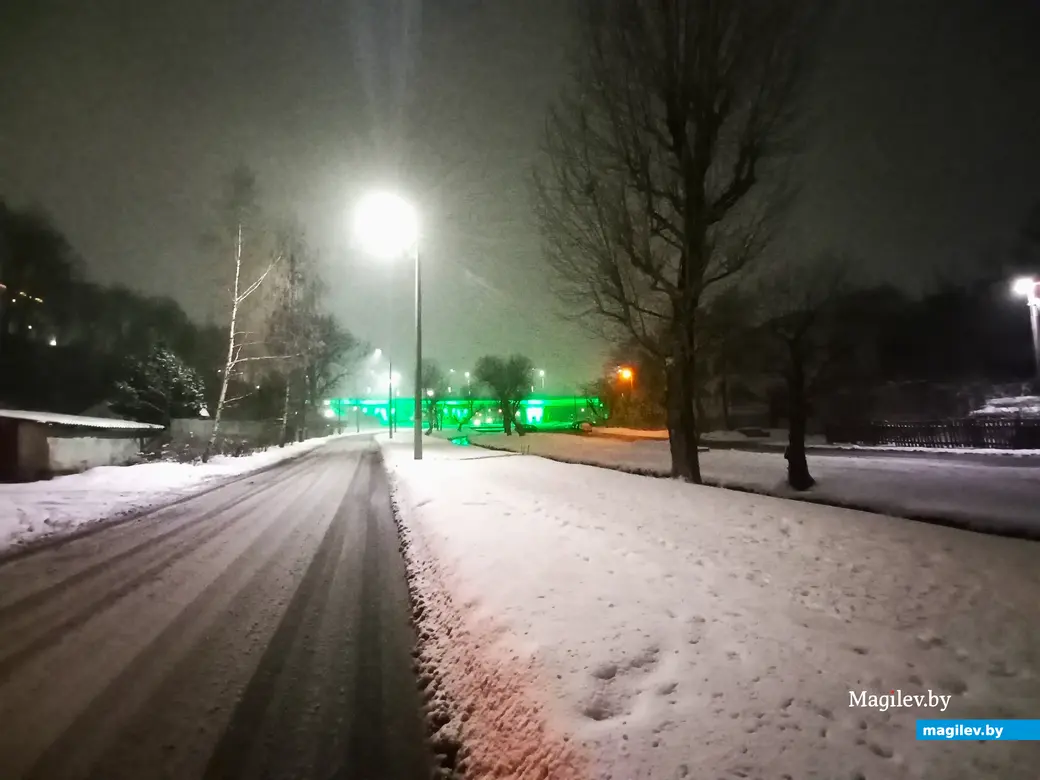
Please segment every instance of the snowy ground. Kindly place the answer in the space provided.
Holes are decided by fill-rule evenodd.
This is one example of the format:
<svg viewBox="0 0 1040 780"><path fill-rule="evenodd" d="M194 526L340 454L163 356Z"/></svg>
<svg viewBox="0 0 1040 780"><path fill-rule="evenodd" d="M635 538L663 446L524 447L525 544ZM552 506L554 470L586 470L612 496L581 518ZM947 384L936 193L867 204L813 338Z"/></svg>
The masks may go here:
<svg viewBox="0 0 1040 780"><path fill-rule="evenodd" d="M923 455L914 458L856 453L856 457L808 456L810 469L819 484L806 494L796 494L785 485L786 463L781 453L719 449L700 453L702 472L706 482L783 496L792 496L904 516L946 521L981 529L1001 530L1011 533L1040 534L1040 467L1004 462L990 464ZM492 434L470 435L471 442L574 462L597 464L656 474L669 474L670 460L667 442L654 440L631 441L566 434L539 433L523 437Z"/></svg>
<svg viewBox="0 0 1040 780"><path fill-rule="evenodd" d="M326 442L328 438L316 438L310 440L241 457L216 456L205 464L170 463L165 462L95 468L81 473L43 481L15 484L0 484L0 551L51 535L69 532L98 520L140 511L197 491L211 484L267 466L308 451Z"/></svg>
<svg viewBox="0 0 1040 780"><path fill-rule="evenodd" d="M824 435L814 434L806 437L806 446L821 451L857 451L887 453L924 453L939 457L948 457L960 455L1003 457L1040 458L1040 449L958 448L935 448L882 445L828 444ZM706 445L727 444L744 445L748 448L776 449L783 450L788 444L788 431L784 429L766 429L767 437L749 437L737 430L720 430L708 432L702 435L701 439ZM668 440L668 431L661 429L634 429L618 427L594 427L587 432L592 435L632 440L644 439L651 440Z"/></svg>
<svg viewBox="0 0 1040 780"><path fill-rule="evenodd" d="M384 444L406 537L427 657L438 667L455 716L443 729L461 731L472 778L818 778L830 780L1036 778L1036 748L1028 743L942 745L914 740L917 717L1036 717L1040 691L1040 569L1036 565L1040 545L851 511L429 441L423 462L413 462L408 440ZM887 695L890 691L951 697L945 712L924 708L877 709L850 707L850 691Z"/></svg>

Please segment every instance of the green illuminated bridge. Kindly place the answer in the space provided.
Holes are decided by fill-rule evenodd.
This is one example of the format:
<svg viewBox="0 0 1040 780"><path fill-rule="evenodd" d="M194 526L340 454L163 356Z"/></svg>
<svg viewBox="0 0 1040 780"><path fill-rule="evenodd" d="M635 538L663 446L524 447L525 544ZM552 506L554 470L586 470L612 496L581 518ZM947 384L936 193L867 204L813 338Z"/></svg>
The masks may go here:
<svg viewBox="0 0 1040 780"><path fill-rule="evenodd" d="M522 401L516 417L525 426L541 430L560 430L578 427L584 423L595 424L607 419L607 411L598 398L582 396L533 396ZM344 425L361 424L386 426L391 413L396 425L408 427L414 423L414 400L411 396L394 398L392 411L388 398L341 398L325 400L325 417L341 420ZM469 399L450 397L439 399L436 403L437 427L452 428L462 423L467 427L493 430L503 428L502 411L498 402L490 399ZM425 423L429 422L431 412L429 401L424 408Z"/></svg>

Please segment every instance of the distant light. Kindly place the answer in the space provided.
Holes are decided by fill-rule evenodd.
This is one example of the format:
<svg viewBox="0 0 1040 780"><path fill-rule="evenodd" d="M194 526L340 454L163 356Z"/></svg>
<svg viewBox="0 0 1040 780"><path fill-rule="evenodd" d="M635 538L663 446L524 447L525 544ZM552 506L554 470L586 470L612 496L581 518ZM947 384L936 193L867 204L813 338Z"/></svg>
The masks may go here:
<svg viewBox="0 0 1040 780"><path fill-rule="evenodd" d="M467 371L464 374L465 378L468 379L470 378L470 373L471 372Z"/></svg>
<svg viewBox="0 0 1040 780"><path fill-rule="evenodd" d="M330 406L331 402L328 398L323 401L323 405L326 406Z"/></svg>
<svg viewBox="0 0 1040 780"><path fill-rule="evenodd" d="M630 380L633 376L633 372L631 368L627 367L623 367L618 369L618 374L622 379L626 380Z"/></svg>
<svg viewBox="0 0 1040 780"><path fill-rule="evenodd" d="M416 245L418 238L418 217L413 207L403 199L391 193L371 193L363 198L359 203L355 213L354 224L354 231L365 250L376 256L387 259L399 256Z"/></svg>
<svg viewBox="0 0 1040 780"><path fill-rule="evenodd" d="M1012 290L1015 295L1023 296L1031 298L1035 297L1035 292L1037 284L1037 279L1030 277L1020 277L1013 282Z"/></svg>
<svg viewBox="0 0 1040 780"><path fill-rule="evenodd" d="M544 377L545 375L545 370L539 369L538 373L540 377Z"/></svg>
<svg viewBox="0 0 1040 780"><path fill-rule="evenodd" d="M33 326L31 324L27 326L29 330L32 330Z"/></svg>
<svg viewBox="0 0 1040 780"><path fill-rule="evenodd" d="M327 418L332 418L336 416L336 415L335 411L330 408L325 410L324 415Z"/></svg>
<svg viewBox="0 0 1040 780"><path fill-rule="evenodd" d="M378 359L382 356L382 352L381 348L376 348L373 353L373 356Z"/></svg>
<svg viewBox="0 0 1040 780"><path fill-rule="evenodd" d="M434 395L434 390L432 389L428 389L427 388L426 393L428 397L433 397Z"/></svg>
<svg viewBox="0 0 1040 780"><path fill-rule="evenodd" d="M57 341L55 337L51 337L49 341L49 345L52 346L57 346Z"/></svg>
<svg viewBox="0 0 1040 780"><path fill-rule="evenodd" d="M452 387L450 386L447 387L447 392L450 393L452 392Z"/></svg>

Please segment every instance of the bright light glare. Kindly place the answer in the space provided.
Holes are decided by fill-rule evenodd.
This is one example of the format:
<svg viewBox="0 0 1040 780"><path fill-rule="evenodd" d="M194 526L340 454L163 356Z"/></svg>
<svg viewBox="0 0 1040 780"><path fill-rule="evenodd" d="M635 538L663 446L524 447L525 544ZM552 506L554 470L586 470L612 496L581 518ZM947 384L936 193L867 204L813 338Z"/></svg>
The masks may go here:
<svg viewBox="0 0 1040 780"><path fill-rule="evenodd" d="M433 397L434 395L434 390L432 389L428 389L427 388L426 393L428 397Z"/></svg>
<svg viewBox="0 0 1040 780"><path fill-rule="evenodd" d="M633 375L632 368L625 367L618 370L618 373L621 378L625 380L630 380Z"/></svg>
<svg viewBox="0 0 1040 780"><path fill-rule="evenodd" d="M538 373L540 377L544 377L545 375L545 371L540 369L538 372Z"/></svg>
<svg viewBox="0 0 1040 780"><path fill-rule="evenodd" d="M1032 297L1036 284L1036 279L1029 277L1022 277L1015 280L1012 286L1013 293L1016 295Z"/></svg>
<svg viewBox="0 0 1040 780"><path fill-rule="evenodd" d="M418 217L413 207L400 197L390 193L371 193L363 198L356 209L354 221L354 232L364 249L375 256L388 259L399 256L414 247L418 239Z"/></svg>
<svg viewBox="0 0 1040 780"><path fill-rule="evenodd" d="M376 348L373 353L373 358L378 359L382 356L382 352L381 348Z"/></svg>
<svg viewBox="0 0 1040 780"><path fill-rule="evenodd" d="M334 410L330 408L326 409L324 414L326 418L332 418L336 416L336 414Z"/></svg>

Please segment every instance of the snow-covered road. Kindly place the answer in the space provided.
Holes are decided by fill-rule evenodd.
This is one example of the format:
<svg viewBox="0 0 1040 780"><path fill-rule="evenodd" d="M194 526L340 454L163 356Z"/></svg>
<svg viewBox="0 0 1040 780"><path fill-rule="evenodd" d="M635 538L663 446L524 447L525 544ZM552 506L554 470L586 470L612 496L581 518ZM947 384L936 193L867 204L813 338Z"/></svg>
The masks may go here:
<svg viewBox="0 0 1040 780"><path fill-rule="evenodd" d="M422 602L423 663L442 680L436 704L445 711L445 732L462 734L472 777L566 778L864 778L868 780L1035 780L1037 751L1030 743L945 745L915 741L914 720L920 717L1037 717L1040 698L1040 545L843 509L698 486L430 441L423 462L413 462L408 440L383 443L406 536L414 595ZM850 706L850 695L892 692L951 697L946 712L914 707L883 710Z"/></svg>
<svg viewBox="0 0 1040 780"><path fill-rule="evenodd" d="M415 638L409 622L410 605L384 471L370 442L337 441L295 460L226 484L173 506L17 557L0 565L0 779L53 780L99 779L374 778L405 780L428 777L430 770L411 655Z"/></svg>
<svg viewBox="0 0 1040 780"><path fill-rule="evenodd" d="M785 484L786 464L781 453L718 449L701 453L702 473L706 483L737 487L775 495L814 499L907 517L949 521L977 528L1040 536L1040 469L1033 465L1018 465L1006 458L992 465L924 454L914 457L878 454L865 455L857 451L855 457L809 455L809 465L818 485L807 494L795 494ZM604 437L541 433L520 437L501 434L471 435L472 442L575 462L591 463L665 475L671 470L667 441L649 440L626 441Z"/></svg>
<svg viewBox="0 0 1040 780"><path fill-rule="evenodd" d="M94 468L81 473L28 483L0 484L0 552L46 538L65 535L103 520L115 519L140 512L196 493L247 473L267 468L310 451L337 437L323 437L265 450L241 457L216 456L206 464L165 462Z"/></svg>

